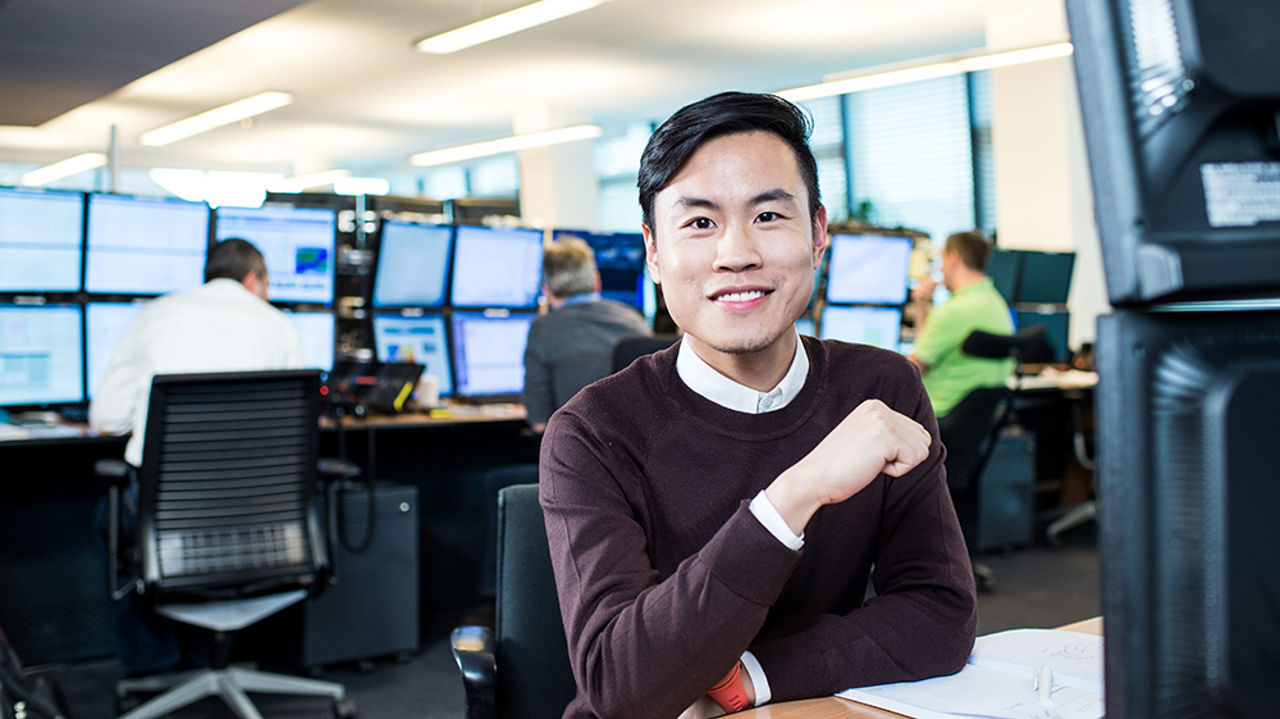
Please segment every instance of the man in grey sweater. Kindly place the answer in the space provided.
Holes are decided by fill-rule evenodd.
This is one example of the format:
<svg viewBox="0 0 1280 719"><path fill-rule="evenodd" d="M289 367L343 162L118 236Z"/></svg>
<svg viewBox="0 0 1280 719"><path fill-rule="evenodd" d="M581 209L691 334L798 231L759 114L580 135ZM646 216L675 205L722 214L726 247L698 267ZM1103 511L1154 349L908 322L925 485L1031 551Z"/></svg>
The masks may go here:
<svg viewBox="0 0 1280 719"><path fill-rule="evenodd" d="M600 297L601 281L591 248L581 239L568 237L548 246L544 253L544 289L551 311L536 320L530 328L525 355L525 384L522 397L529 423L536 431L542 431L551 414L585 386L611 373L613 346L624 337L649 334L650 330L641 314L628 306Z"/></svg>

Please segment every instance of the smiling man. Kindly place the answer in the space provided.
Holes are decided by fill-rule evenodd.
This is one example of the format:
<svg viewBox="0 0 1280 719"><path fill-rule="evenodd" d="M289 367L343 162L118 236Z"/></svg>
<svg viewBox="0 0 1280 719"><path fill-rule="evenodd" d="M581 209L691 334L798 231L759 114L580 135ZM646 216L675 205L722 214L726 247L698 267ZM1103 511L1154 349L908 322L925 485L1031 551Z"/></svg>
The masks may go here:
<svg viewBox="0 0 1280 719"><path fill-rule="evenodd" d="M937 427L917 371L904 357L871 347L799 337L793 324L805 308L826 244L826 214L819 198L814 157L807 146L808 122L799 109L775 96L724 92L681 109L656 131L642 157L639 184L648 266L684 336L679 343L585 389L552 417L542 444L541 497L577 691L566 717L704 717L768 702L826 695L854 686L916 679L958 671L971 650L976 622L974 585L964 544L946 487Z"/></svg>

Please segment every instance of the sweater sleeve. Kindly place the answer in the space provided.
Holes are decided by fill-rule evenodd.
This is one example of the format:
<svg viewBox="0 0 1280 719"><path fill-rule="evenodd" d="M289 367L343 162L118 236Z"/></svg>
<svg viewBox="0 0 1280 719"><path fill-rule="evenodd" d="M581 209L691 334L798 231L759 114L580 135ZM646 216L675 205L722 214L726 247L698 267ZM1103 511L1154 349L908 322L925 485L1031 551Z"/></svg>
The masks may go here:
<svg viewBox="0 0 1280 719"><path fill-rule="evenodd" d="M702 549L681 563L670 577L661 578L648 557L643 520L619 482L636 471L635 463L615 454L616 447L593 435L582 419L564 410L553 417L542 445L540 491L572 668L578 688L576 704L592 715L610 717L674 717L690 705L733 666L760 628L799 556L779 543L750 512L745 500Z"/></svg>
<svg viewBox="0 0 1280 719"><path fill-rule="evenodd" d="M851 687L912 680L953 673L963 666L972 648L976 629L976 597L970 561L946 484L943 463L945 453L927 397L921 387L911 406L897 408L909 412L929 430L934 439L927 460L902 478L884 478L878 547L872 579L876 596L844 615L826 614L794 633L749 647L763 667L776 701L826 695ZM806 533L806 547L826 541L823 537Z"/></svg>

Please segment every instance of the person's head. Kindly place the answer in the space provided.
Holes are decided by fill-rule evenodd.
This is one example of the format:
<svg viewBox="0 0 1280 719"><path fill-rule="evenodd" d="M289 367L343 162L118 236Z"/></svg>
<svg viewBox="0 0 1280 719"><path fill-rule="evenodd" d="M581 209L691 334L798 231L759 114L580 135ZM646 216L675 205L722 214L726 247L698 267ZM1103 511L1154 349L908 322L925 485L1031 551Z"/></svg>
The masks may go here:
<svg viewBox="0 0 1280 719"><path fill-rule="evenodd" d="M550 300L554 303L578 294L596 292L600 287L600 279L592 250L584 240L574 237L565 237L547 246L544 251L543 264L543 283Z"/></svg>
<svg viewBox="0 0 1280 719"><path fill-rule="evenodd" d="M979 279L984 276L991 253L991 243L977 231L954 233L948 237L943 248L942 265L944 281L948 289L955 290L957 285L963 286L974 279Z"/></svg>
<svg viewBox="0 0 1280 719"><path fill-rule="evenodd" d="M733 355L771 352L767 358L790 357L794 338L793 325L810 298L814 275L826 246L826 214L819 200L814 160L806 142L809 124L799 108L775 96L723 93L680 109L656 131L642 155L639 183L647 261L653 279L661 285L669 312L699 355L714 366L716 357L734 363Z"/></svg>
<svg viewBox="0 0 1280 719"><path fill-rule="evenodd" d="M204 276L206 282L221 278L229 278L241 283L252 292L265 300L267 296L267 270L264 258L257 248L247 241L239 238L229 238L215 244L208 252Z"/></svg>

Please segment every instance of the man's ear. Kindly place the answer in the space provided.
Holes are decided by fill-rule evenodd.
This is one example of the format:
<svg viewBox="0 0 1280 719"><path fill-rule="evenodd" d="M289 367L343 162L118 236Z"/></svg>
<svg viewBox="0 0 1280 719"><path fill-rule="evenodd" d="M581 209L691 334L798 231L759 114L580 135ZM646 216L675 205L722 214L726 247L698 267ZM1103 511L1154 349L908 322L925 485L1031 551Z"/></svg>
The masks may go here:
<svg viewBox="0 0 1280 719"><path fill-rule="evenodd" d="M658 262L656 242L656 236L652 229L646 224L642 224L642 231L644 239L646 258L646 263L649 269L651 279L657 284L661 284L661 274Z"/></svg>
<svg viewBox="0 0 1280 719"><path fill-rule="evenodd" d="M812 266L816 271L821 265L822 257L828 246L828 221L825 205L820 204L811 224L812 240Z"/></svg>

